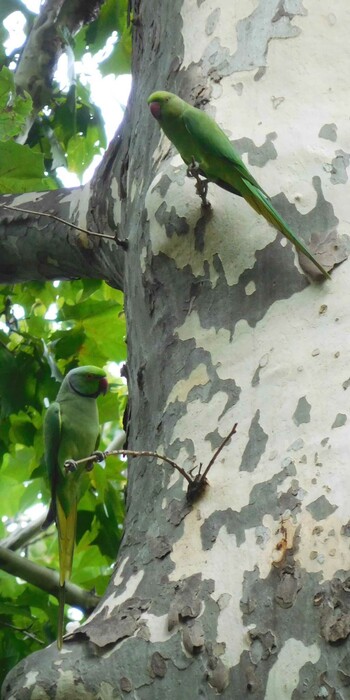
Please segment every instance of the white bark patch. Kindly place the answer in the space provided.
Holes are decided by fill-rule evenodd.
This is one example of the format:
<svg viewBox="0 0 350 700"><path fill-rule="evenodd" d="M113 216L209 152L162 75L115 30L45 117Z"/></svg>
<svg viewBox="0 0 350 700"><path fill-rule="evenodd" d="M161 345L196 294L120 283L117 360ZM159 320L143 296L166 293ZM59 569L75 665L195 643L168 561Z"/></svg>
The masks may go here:
<svg viewBox="0 0 350 700"><path fill-rule="evenodd" d="M153 615L148 612L145 612L142 617L142 619L146 624L150 634L150 639L148 640L152 643L163 642L169 639L173 634L177 633L177 629L171 632L168 631L168 614L160 616Z"/></svg>
<svg viewBox="0 0 350 700"><path fill-rule="evenodd" d="M199 197L195 193L194 181L186 176L186 167L180 158L179 165L174 167L175 158L166 164L162 171L171 181L168 193L167 201L172 203L167 206L174 216L184 220L189 228L185 234L174 231L167 233L165 216L159 216L160 207L164 204L164 199L159 192L154 191L160 176L157 176L150 189L146 201L148 217L152 223L150 229L150 239L153 256L162 252L174 260L178 269L190 266L193 276L204 275L204 263L209 262L209 278L214 287L219 276L213 265L214 256L219 255L228 285L236 284L244 269L252 269L255 263L257 250L262 250L276 238L277 232L241 198L223 190L213 183L209 184L208 199L212 206L212 216L205 222L204 245L203 251L196 249L195 229L203 214Z"/></svg>
<svg viewBox="0 0 350 700"><path fill-rule="evenodd" d="M183 379L175 384L168 398L166 405L167 406L177 400L181 402L186 402L189 393L195 386L203 386L208 383L209 379L206 366L202 363L193 370L187 379Z"/></svg>
<svg viewBox="0 0 350 700"><path fill-rule="evenodd" d="M308 662L315 664L320 657L320 651L316 644L310 646L306 646L300 641L292 638L287 640L283 647L279 652L278 657L271 669L269 674L264 700L290 700L294 689L298 686L300 669Z"/></svg>
<svg viewBox="0 0 350 700"><path fill-rule="evenodd" d="M121 220L121 203L119 187L117 178L113 178L111 181L111 192L113 204L113 220L116 226Z"/></svg>
<svg viewBox="0 0 350 700"><path fill-rule="evenodd" d="M184 54L182 62L182 68L187 67L194 62L199 63L206 48L212 41L211 21L213 14L217 9L221 9L222 4L216 0L210 0L198 6L198 3L193 3L192 0L188 0L184 3L183 10L184 21L182 34L184 43ZM227 3L226 8L222 8L223 11L215 14L215 35L220 36L221 45L228 48L232 55L235 51L237 46L236 25L239 20L243 18L248 17L259 4L258 0L237 0L235 3ZM196 26L196 41L193 40L193 27Z"/></svg>
<svg viewBox="0 0 350 700"><path fill-rule="evenodd" d="M231 344L226 330L201 328L198 315L194 310L177 332L181 340L196 338L197 347L209 352L220 379L234 379L241 391L238 403L218 422L227 398L220 390L207 405L198 399L188 404L187 414L178 421L171 438L193 438L197 460L207 464L212 453L204 437L217 428L223 438L237 420L237 433L223 451L208 475L209 486L199 505L203 521L216 509L223 511L230 508L239 512L249 501L253 486L267 481L291 464L296 473L279 482L276 494L276 509L280 494L286 494L295 482L300 509L291 513L294 526L300 526L300 542L296 557L302 567L311 572L322 571L324 579L329 579L341 568L346 568L349 555L349 539L340 532L349 519L347 483L349 466L350 421L333 428L337 414L349 415L349 361L343 345L350 325L350 308L343 302L348 296L349 277L347 267L343 265L334 272L332 282L310 286L289 299L276 302L253 329L243 320L238 323ZM267 523L262 512L262 523L271 529L272 542L268 547L262 548L253 544L248 547L248 532L244 544L238 549L230 536L230 559L235 570L229 574L242 581L242 573L257 564L261 577L267 576L274 558L275 531L280 525L276 519ZM191 514L186 518L184 540L176 545L171 556L176 563L175 576L190 571L202 571L204 578L211 575L203 561L197 521ZM266 448L253 471L238 471L247 442L250 424L259 410L259 424L268 437ZM295 422L295 410L303 396L309 405L308 421ZM231 584L218 592L234 594L235 586ZM223 546L219 551L223 561L228 560L227 552ZM260 369L258 383L252 384L258 365ZM239 615L237 599L235 615ZM186 562L182 572L181 561Z"/></svg>
<svg viewBox="0 0 350 700"><path fill-rule="evenodd" d="M37 676L39 675L39 671L30 671L30 672L26 674L24 684L23 682L23 687L26 688L30 688L35 684Z"/></svg>
<svg viewBox="0 0 350 700"><path fill-rule="evenodd" d="M234 73L234 85L242 84L242 91L233 90L232 75L221 79L222 95L215 105L217 120L224 129L230 129L230 139L238 139L248 136L257 144L262 143L267 133L276 132L278 137L274 144L278 153L278 158L267 162L262 173L260 167L248 166L253 175L270 196L283 191L290 202L294 202L301 213L305 214L315 206L316 198L311 178L316 174L321 178L322 190L327 201L332 201L338 219L349 221L347 185L332 184L328 167L340 148L349 154L350 146L350 135L347 115L343 105L347 103L348 64L349 44L348 40L349 8L347 3L338 3L331 14L321 10L319 0L306 0L304 4L308 14L293 17L293 25L301 29L300 33L288 41L276 39L268 43L268 63L265 74L256 81L256 69ZM320 128L331 121L337 128L337 141L333 142L319 137ZM231 9L221 13L222 20L229 24ZM347 233L347 227L340 223L339 233ZM343 60L336 60L334 56L335 44L337 56L343 56ZM283 80L281 76L281 66L283 66ZM332 32L337 35L332 39Z"/></svg>

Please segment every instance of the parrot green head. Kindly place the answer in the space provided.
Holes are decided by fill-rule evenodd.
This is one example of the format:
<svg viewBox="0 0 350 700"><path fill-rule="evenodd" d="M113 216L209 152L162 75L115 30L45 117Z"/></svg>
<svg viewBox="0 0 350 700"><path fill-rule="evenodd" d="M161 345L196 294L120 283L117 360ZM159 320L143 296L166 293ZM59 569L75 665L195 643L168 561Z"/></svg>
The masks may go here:
<svg viewBox="0 0 350 700"><path fill-rule="evenodd" d="M64 381L72 392L87 398L96 398L101 394L106 394L108 387L107 379L104 370L94 366L83 366L71 370L65 377Z"/></svg>
<svg viewBox="0 0 350 700"><path fill-rule="evenodd" d="M159 91L151 94L146 102L149 104L151 113L154 118L161 123L163 119L169 118L176 118L182 115L183 112L187 105L182 99L172 93L164 91Z"/></svg>

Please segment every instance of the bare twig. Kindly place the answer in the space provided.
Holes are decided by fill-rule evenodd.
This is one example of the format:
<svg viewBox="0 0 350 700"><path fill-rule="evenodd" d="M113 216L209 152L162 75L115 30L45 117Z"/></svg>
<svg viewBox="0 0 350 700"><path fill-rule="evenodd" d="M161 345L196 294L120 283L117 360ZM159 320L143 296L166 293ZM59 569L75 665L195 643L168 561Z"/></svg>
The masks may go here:
<svg viewBox="0 0 350 700"><path fill-rule="evenodd" d="M75 466L79 464L96 462L97 463L109 456L120 455L133 457L154 457L162 460L166 462L175 469L190 483L192 480L183 468L179 466L176 462L165 456L153 451L137 451L125 449L116 450L101 452L96 452L88 457L77 460L67 460L65 463L65 468L69 470L74 470Z"/></svg>
<svg viewBox="0 0 350 700"><path fill-rule="evenodd" d="M173 460L166 456L153 451L137 451L125 449L112 450L103 452L96 452L89 456L78 460L66 460L64 465L67 472L74 472L79 464L87 464L87 469L90 469L92 464L100 462L109 456L120 455L134 457L154 457L162 460L179 472L188 483L187 494L186 498L189 503L193 503L204 491L208 483L206 476L223 448L234 434L236 433L237 423L235 423L229 434L225 437L210 460L203 473L201 473L201 469L202 465L199 466L199 470L196 476L192 477L191 473L195 467L188 473Z"/></svg>
<svg viewBox="0 0 350 700"><path fill-rule="evenodd" d="M210 469L212 465L216 460L221 451L230 439L236 432L237 427L238 423L235 423L233 427L229 433L224 439L220 445L215 452L204 471L201 478L205 479L206 476Z"/></svg>
<svg viewBox="0 0 350 700"><path fill-rule="evenodd" d="M6 622L4 620L0 620L0 625L14 630L15 631L19 632L28 638L30 638L39 643L40 645L44 646L45 642L37 637L33 633L29 632L27 628L21 628Z"/></svg>
<svg viewBox="0 0 350 700"><path fill-rule="evenodd" d="M59 222L69 227L84 233L88 235L109 239L113 241L118 245L127 250L127 241L120 240L116 235L113 236L108 234L104 234L88 230L76 225L61 218L56 215L45 212L26 209L21 207L16 207L9 205L2 204L1 206L6 209L16 211L33 215L38 216L42 216L50 218Z"/></svg>

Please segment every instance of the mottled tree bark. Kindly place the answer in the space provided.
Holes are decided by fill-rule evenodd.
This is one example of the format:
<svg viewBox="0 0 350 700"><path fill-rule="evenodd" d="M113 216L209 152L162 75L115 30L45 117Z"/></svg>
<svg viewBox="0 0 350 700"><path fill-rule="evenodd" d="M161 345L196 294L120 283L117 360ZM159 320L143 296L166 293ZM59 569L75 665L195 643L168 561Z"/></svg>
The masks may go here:
<svg viewBox="0 0 350 700"><path fill-rule="evenodd" d="M209 486L191 509L186 503L184 479L168 465L141 457L130 462L125 532L115 571L105 596L87 623L66 639L61 654L54 645L25 659L6 679L2 698L131 698L137 700L213 698L274 700L322 697L347 698L350 679L348 636L350 630L349 561L349 379L348 332L350 319L348 263L333 268L332 281L317 283L301 271L295 251L242 200L212 185L208 188L212 210L203 212L186 169L148 113L146 98L155 88L168 88L207 110L219 121L292 228L331 266L346 258L348 235L347 182L349 123L345 110L349 61L348 0L340 0L330 10L317 0L258 0L254 2L166 0L156 6L146 1L134 7L134 81L124 129L115 152L103 162L103 187L97 177L93 200L113 229L111 214L130 244L127 251L110 250L110 268L124 255L123 283L128 323L128 366L130 401L129 448L154 450L166 454L188 470L206 463L236 420L239 428L208 473ZM98 268L101 251L98 242L90 255Z"/></svg>

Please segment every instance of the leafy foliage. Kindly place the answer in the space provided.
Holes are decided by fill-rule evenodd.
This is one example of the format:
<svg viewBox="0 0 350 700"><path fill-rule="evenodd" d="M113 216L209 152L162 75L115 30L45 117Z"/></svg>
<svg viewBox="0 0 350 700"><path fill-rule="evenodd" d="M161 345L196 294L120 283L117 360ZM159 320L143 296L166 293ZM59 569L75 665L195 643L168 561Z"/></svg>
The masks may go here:
<svg viewBox="0 0 350 700"><path fill-rule="evenodd" d="M46 404L55 398L59 385L52 372L63 375L76 365L93 363L107 368L111 359L122 361L125 357L124 333L125 329L121 293L99 281L77 280L73 282L62 282L56 287L49 283L34 283L4 287L0 291L0 458L2 463L0 473L0 539L5 538L14 526L25 526L31 521L34 505L41 513L43 504L49 505L50 492L43 456L42 427ZM92 473L91 487L80 502L76 552L74 560L72 580L83 587L103 594L118 549L122 531L125 476L123 461L109 459L105 465L97 465ZM40 647L39 639L46 644L56 636L55 601L48 602L48 595L1 571L0 576L0 655L2 647L10 668L21 656ZM100 420L104 425L101 448L105 449L114 435L116 426L121 426L126 396L126 387L122 380L109 375L112 389L106 397L99 397ZM26 556L40 565L58 569L57 536L53 525L47 533L41 532L25 546ZM14 312L24 317L16 319ZM55 317L51 322L46 315Z"/></svg>
<svg viewBox="0 0 350 700"><path fill-rule="evenodd" d="M29 146L21 144L8 140L12 137L18 136L25 124L26 120L32 109L32 102L29 95L19 96L16 91L13 74L7 67L3 66L0 72L0 192L17 193L33 190L37 191L51 189L55 187L54 181L45 176L44 159L42 154L32 151Z"/></svg>
<svg viewBox="0 0 350 700"><path fill-rule="evenodd" d="M75 365L93 364L106 368L112 390L99 400L100 419L103 426L101 448L105 449L121 425L126 401L126 386L109 363L121 363L125 359L123 299L121 293L96 280L76 280L72 282L48 283L36 282L0 287L0 538L5 544L10 532L20 527L25 529L48 505L50 493L43 456L42 428L46 407L56 396L60 378ZM17 48L9 57L0 46L0 190L4 193L49 190L60 183L54 170L62 164L81 177L95 155L103 152L106 142L103 119L98 107L92 103L89 88L77 74L64 90L55 82L48 102L36 116L24 146L14 140L23 132L33 103L28 93L15 91L14 73L21 54ZM72 582L102 594L107 584L120 542L124 512L125 463L112 457L104 465L96 465L91 473L91 486L79 504L76 548L73 566ZM0 569L0 682L11 667L26 655L53 641L56 636L57 600L41 590ZM130 68L131 42L126 0L107 0L98 18L75 37L64 34L63 39L79 60L87 50L96 55L113 35L113 49L101 66L102 74L128 72ZM58 570L57 534L52 525L46 532L39 532L18 549L19 553L41 566ZM2 22L12 12L19 10L25 16L28 33L36 17L20 0L2 0L0 10L0 44L7 40L8 34Z"/></svg>

